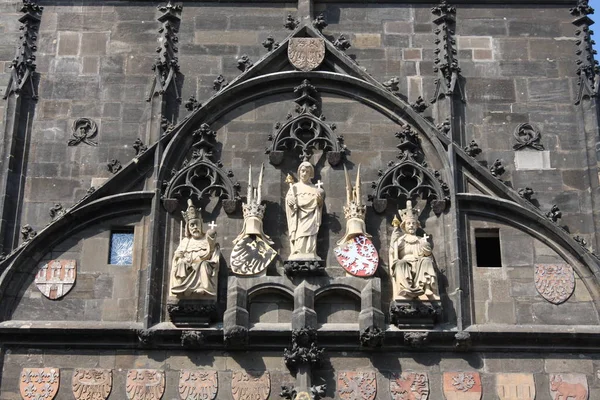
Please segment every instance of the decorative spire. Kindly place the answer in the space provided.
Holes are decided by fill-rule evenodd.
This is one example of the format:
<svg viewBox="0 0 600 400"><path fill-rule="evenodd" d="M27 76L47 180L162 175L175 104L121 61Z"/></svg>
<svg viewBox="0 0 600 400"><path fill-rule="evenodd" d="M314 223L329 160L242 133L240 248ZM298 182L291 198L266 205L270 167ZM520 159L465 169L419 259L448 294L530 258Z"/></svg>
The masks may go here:
<svg viewBox="0 0 600 400"><path fill-rule="evenodd" d="M578 0L577 5L569 11L577 18L572 22L577 28L575 33L577 50L576 49L577 60L578 90L575 101L575 105L579 105L584 97L596 97L598 90L598 75L600 71L598 63L595 59L596 51L592 48L595 43L592 39L593 31L589 28L594 22L588 15L594 14L594 9L590 7L587 0Z"/></svg>
<svg viewBox="0 0 600 400"><path fill-rule="evenodd" d="M435 103L442 94L449 95L453 95L457 87L460 70L458 64L455 34L456 16L456 8L448 4L446 0L442 0L440 4L431 9L433 14L437 16L433 21L438 27L433 31L436 35L435 43L437 47L435 51L434 68L434 72L438 72L438 77L435 81L436 85L436 90L434 96L430 102ZM461 95L462 100L462 91L460 91Z"/></svg>

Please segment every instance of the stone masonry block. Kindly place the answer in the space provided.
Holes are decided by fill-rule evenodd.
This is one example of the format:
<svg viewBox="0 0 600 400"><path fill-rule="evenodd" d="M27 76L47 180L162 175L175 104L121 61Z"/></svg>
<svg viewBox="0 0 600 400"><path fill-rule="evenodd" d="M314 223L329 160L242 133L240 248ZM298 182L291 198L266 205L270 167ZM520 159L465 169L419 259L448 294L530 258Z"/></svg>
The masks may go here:
<svg viewBox="0 0 600 400"><path fill-rule="evenodd" d="M108 40L109 38L109 32L85 32L82 34L81 45L81 55L101 55L106 54Z"/></svg>
<svg viewBox="0 0 600 400"><path fill-rule="evenodd" d="M243 45L257 46L259 44L257 31L196 31L194 35L194 44L220 44Z"/></svg>
<svg viewBox="0 0 600 400"><path fill-rule="evenodd" d="M58 48L58 55L61 56L78 55L79 51L80 41L80 34L76 32L59 32L59 36L58 41L59 41Z"/></svg>
<svg viewBox="0 0 600 400"><path fill-rule="evenodd" d="M363 33L358 33L354 35L353 46L357 48L381 48L381 34Z"/></svg>
<svg viewBox="0 0 600 400"><path fill-rule="evenodd" d="M492 50L492 37L476 36L457 36L458 42L458 49L485 49Z"/></svg>

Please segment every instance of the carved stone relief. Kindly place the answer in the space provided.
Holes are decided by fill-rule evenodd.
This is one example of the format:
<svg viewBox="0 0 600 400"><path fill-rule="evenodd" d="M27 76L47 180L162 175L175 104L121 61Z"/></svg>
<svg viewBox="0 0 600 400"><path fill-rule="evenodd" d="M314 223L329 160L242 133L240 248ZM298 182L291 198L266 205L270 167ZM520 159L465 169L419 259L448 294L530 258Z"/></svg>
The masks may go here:
<svg viewBox="0 0 600 400"><path fill-rule="evenodd" d="M44 296L52 300L56 300L61 298L67 294L73 287L75 283L77 274L76 260L52 260L43 265L40 269L35 278L35 282L36 286Z"/></svg>
<svg viewBox="0 0 600 400"><path fill-rule="evenodd" d="M252 176L252 168L250 165L249 172L247 196L247 201L242 205L244 220L242 231L233 242L234 246L230 258L230 267L232 272L238 275L257 275L262 273L266 273L267 268L275 258L278 253L270 246L274 244L269 236L264 233L263 226L263 218L266 207L262 202L262 187L264 166L261 167L257 188L253 187Z"/></svg>
<svg viewBox="0 0 600 400"><path fill-rule="evenodd" d="M164 372L152 369L134 369L128 371L126 383L126 395L129 400L160 400L164 394L165 386L165 379Z"/></svg>
<svg viewBox="0 0 600 400"><path fill-rule="evenodd" d="M111 392L112 386L112 371L108 369L75 369L73 373L72 386L73 394L76 400L106 400Z"/></svg>
<svg viewBox="0 0 600 400"><path fill-rule="evenodd" d="M97 124L92 120L88 118L77 118L73 123L72 128L72 132L73 138L68 140L68 146L75 146L83 142L84 143L91 146L97 146L97 141L93 140L96 136L98 132Z"/></svg>
<svg viewBox="0 0 600 400"><path fill-rule="evenodd" d="M291 38L288 45L288 58L291 64L299 70L304 71L311 71L318 67L324 59L325 53L325 46L324 39L320 38Z"/></svg>
<svg viewBox="0 0 600 400"><path fill-rule="evenodd" d="M180 398L183 400L213 400L216 396L218 388L218 376L216 371L209 371L197 370L193 371L189 370L182 370L180 374L178 390Z"/></svg>
<svg viewBox="0 0 600 400"><path fill-rule="evenodd" d="M496 391L500 400L534 400L536 394L535 383L533 374L521 374L514 373L510 374L496 374Z"/></svg>
<svg viewBox="0 0 600 400"><path fill-rule="evenodd" d="M268 371L234 371L232 375L231 385L232 389L232 395L234 400L265 400L269 397L271 386L270 379L270 375Z"/></svg>
<svg viewBox="0 0 600 400"><path fill-rule="evenodd" d="M580 374L551 374L549 378L550 393L553 400L587 400L589 396L589 389L586 375Z"/></svg>
<svg viewBox="0 0 600 400"><path fill-rule="evenodd" d="M337 259L340 264L349 274L360 277L368 277L374 275L378 266L379 260L379 256L375 247L370 239L371 235L367 234L365 224L366 206L363 202L361 189L360 170L360 164L357 173L356 183L353 188L345 166L346 190L347 203L343 208L346 221L346 229L343 238L337 242L338 246L334 250Z"/></svg>
<svg viewBox="0 0 600 400"><path fill-rule="evenodd" d="M20 394L24 400L53 400L58 391L60 382L60 370L57 368L23 368L20 377Z"/></svg>
<svg viewBox="0 0 600 400"><path fill-rule="evenodd" d="M423 373L409 372L405 372L400 374L394 374L390 380L390 392L393 400L427 400L430 392L427 374Z"/></svg>
<svg viewBox="0 0 600 400"><path fill-rule="evenodd" d="M476 372L448 372L443 374L443 390L446 400L480 400L482 396L482 387L480 375Z"/></svg>
<svg viewBox="0 0 600 400"><path fill-rule="evenodd" d="M369 371L340 371L337 376L337 391L341 400L374 400L377 393L377 384L375 372Z"/></svg>
<svg viewBox="0 0 600 400"><path fill-rule="evenodd" d="M513 145L513 150L520 150L526 148L530 148L536 150L544 150L544 146L540 143L541 136L540 132L529 123L523 123L517 126L513 134L517 143Z"/></svg>
<svg viewBox="0 0 600 400"><path fill-rule="evenodd" d="M548 264L536 264L535 267L534 277L536 289L541 296L549 302L557 305L563 303L569 299L573 293L575 288L575 278L573 268L567 264L558 264L554 265Z"/></svg>

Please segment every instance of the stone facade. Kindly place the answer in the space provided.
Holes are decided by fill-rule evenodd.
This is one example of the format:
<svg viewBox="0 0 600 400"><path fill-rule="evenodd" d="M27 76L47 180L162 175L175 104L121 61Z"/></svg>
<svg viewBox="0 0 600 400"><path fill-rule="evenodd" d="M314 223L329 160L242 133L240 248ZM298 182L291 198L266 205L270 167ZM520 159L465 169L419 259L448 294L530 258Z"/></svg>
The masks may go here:
<svg viewBox="0 0 600 400"><path fill-rule="evenodd" d="M72 377L76 368L98 368L112 370L111 400L126 398L128 369L153 369L166 373L164 399L178 398L179 373L185 370L217 370L217 399L248 398L232 392L232 375L241 370L270 372L270 398L279 398L280 386L288 386L290 400L311 389L310 398L343 398L337 376L345 370L376 373L377 391L365 390L364 399L397 399L388 382L402 372L427 373L430 399L443 399L444 372L480 373L483 400L496 398L500 374L533 374L537 400L555 398L549 382L555 374L583 374L591 399L600 398L599 363L597 358L600 294L598 163L597 77L587 36L591 22L586 1L428 2L208 2L185 1L168 5L137 1L38 1L43 10L28 2L0 1L0 26L5 38L0 50L2 101L1 225L0 300L1 399L21 399L22 368L54 368L61 371L57 399L72 399ZM185 228L183 195L175 184L199 164L221 185L194 198L206 229L214 225L222 257L215 303L194 305L189 312L204 315L203 326L176 321L169 297L170 264ZM295 175L302 155L292 148L271 149L281 130L307 106L332 145L311 146L309 159L326 195L316 251L325 269L315 275L291 274L286 262L290 254L285 198L289 188L288 174ZM414 200L423 234L431 236L441 301L413 312L394 302L388 253L395 215L408 201ZM262 196L266 207L262 225L279 255L262 276L235 276L228 268L233 242L244 227L241 206L250 166L257 170L264 164ZM366 211L366 230L379 253L379 268L372 278L348 277L332 250L345 233L344 205L347 199L344 165L355 177L359 164ZM37 289L34 278L44 263L58 258L77 261L76 285L60 300L50 300ZM323 40L325 59L312 71L297 71L289 61L287 50L291 37ZM121 265L110 262L112 233L133 232L132 261ZM410 165L425 181L405 179L390 192L380 189L398 165ZM569 265L574 283L536 275L538 265ZM483 237L497 240L499 255L495 265L479 265ZM212 184L203 172L190 186L199 193ZM300 95L305 80L316 89L309 104ZM544 289L563 297L551 303ZM410 323L411 312L428 314ZM321 14L328 26L311 23Z"/></svg>

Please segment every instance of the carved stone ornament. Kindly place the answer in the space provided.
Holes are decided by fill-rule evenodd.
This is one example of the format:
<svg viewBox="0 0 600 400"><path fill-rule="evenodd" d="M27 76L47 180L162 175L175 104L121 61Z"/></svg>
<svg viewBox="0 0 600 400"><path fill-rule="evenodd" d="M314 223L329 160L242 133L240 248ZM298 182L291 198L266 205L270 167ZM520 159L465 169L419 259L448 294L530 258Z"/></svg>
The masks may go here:
<svg viewBox="0 0 600 400"><path fill-rule="evenodd" d="M343 400L374 400L377 393L377 384L375 372L369 371L340 371L337 376L337 390L339 398Z"/></svg>
<svg viewBox="0 0 600 400"><path fill-rule="evenodd" d="M344 167L346 182L346 190L347 200L346 204L343 208L346 221L346 229L343 238L337 242L338 246L334 250L337 259L340 264L349 274L360 277L368 277L374 275L378 266L379 258L377 251L370 239L371 235L367 234L365 224L366 206L363 202L361 189L360 170L360 164L358 168L356 182L353 188L348 173L345 166Z"/></svg>
<svg viewBox="0 0 600 400"><path fill-rule="evenodd" d="M496 391L500 400L534 400L536 394L535 383L533 374L519 373L511 373L507 374L496 374Z"/></svg>
<svg viewBox="0 0 600 400"><path fill-rule="evenodd" d="M165 376L162 371L151 369L134 369L128 371L126 383L126 395L129 400L158 400L162 398L165 388Z"/></svg>
<svg viewBox="0 0 600 400"><path fill-rule="evenodd" d="M230 258L230 268L233 273L239 275L256 275L266 272L267 268L275 258L278 253L270 246L274 244L269 236L264 233L263 228L263 218L266 207L262 202L262 186L264 170L264 166L261 167L257 188L253 187L252 176L252 168L250 165L249 172L247 195L247 201L242 205L244 220L244 224L241 232L233 242L234 246Z"/></svg>
<svg viewBox="0 0 600 400"><path fill-rule="evenodd" d="M536 289L541 296L549 302L557 305L563 303L569 299L573 293L575 288L575 278L573 268L567 264L535 264L534 278Z"/></svg>
<svg viewBox="0 0 600 400"><path fill-rule="evenodd" d="M72 132L73 138L68 141L68 146L75 146L83 142L84 143L91 146L97 146L97 142L93 140L98 132L97 124L92 120L88 118L77 118L73 123L72 128Z"/></svg>
<svg viewBox="0 0 600 400"><path fill-rule="evenodd" d="M434 326L440 318L441 312L441 301L435 301L409 300L401 301L399 300L390 302L390 322L398 327L409 327L413 329L418 327L425 328L430 328Z"/></svg>
<svg viewBox="0 0 600 400"><path fill-rule="evenodd" d="M44 296L52 300L56 300L65 296L73 287L75 283L77 273L76 260L52 260L43 265L40 269L35 278L35 282L36 286Z"/></svg>
<svg viewBox="0 0 600 400"><path fill-rule="evenodd" d="M589 390L586 375L582 374L550 374L549 379L550 393L553 400L588 400L589 394Z"/></svg>
<svg viewBox="0 0 600 400"><path fill-rule="evenodd" d="M59 389L60 377L60 370L57 368L23 368L20 377L20 394L24 400L50 400L54 399Z"/></svg>
<svg viewBox="0 0 600 400"><path fill-rule="evenodd" d="M216 240L217 233L212 226L208 231L204 232L201 210L194 207L192 200L188 198L188 207L186 211L182 212L185 223L185 229L179 245L175 251L172 262L171 273L170 295L182 299L215 299L217 295L218 274L220 263L220 247Z"/></svg>
<svg viewBox="0 0 600 400"><path fill-rule="evenodd" d="M180 374L178 390L180 399L185 400L213 400L216 396L218 388L218 377L216 371L209 371L197 370L193 371L189 370L182 370Z"/></svg>
<svg viewBox="0 0 600 400"><path fill-rule="evenodd" d="M544 150L544 146L540 143L541 136L540 132L529 123L523 123L517 126L513 134L517 142L513 146L513 150L520 150L524 148L531 148L537 150Z"/></svg>
<svg viewBox="0 0 600 400"><path fill-rule="evenodd" d="M482 387L480 375L476 372L448 372L443 374L443 390L446 400L480 400L482 396Z"/></svg>
<svg viewBox="0 0 600 400"><path fill-rule="evenodd" d="M286 365L290 371L295 372L302 366L308 366L315 367L319 366L322 360L324 349L317 347L317 334L315 329L307 328L303 328L292 331L292 349L284 349L284 353L283 357Z"/></svg>
<svg viewBox="0 0 600 400"><path fill-rule="evenodd" d="M265 400L269 397L271 386L270 379L270 375L268 371L234 371L232 375L231 385L232 389L232 395L234 400Z"/></svg>
<svg viewBox="0 0 600 400"><path fill-rule="evenodd" d="M325 56L325 43L323 38L291 38L288 45L288 59L293 66L299 70L304 71L311 71L317 68L322 62Z"/></svg>
<svg viewBox="0 0 600 400"><path fill-rule="evenodd" d="M432 255L432 246L428 235L418 236L416 231L421 227L418 218L420 211L412 207L412 203L409 199L406 203L406 209L399 210L401 221L395 216L392 223L394 227L390 240L389 261L390 274L393 281L393 299L400 300L418 299L423 300L440 300L437 282L437 274L434 266L435 262Z"/></svg>
<svg viewBox="0 0 600 400"><path fill-rule="evenodd" d="M111 392L112 386L112 371L108 369L75 369L73 373L72 386L73 394L76 400L106 400Z"/></svg>
<svg viewBox="0 0 600 400"><path fill-rule="evenodd" d="M430 392L428 377L426 373L405 372L400 374L395 373L390 380L390 392L393 400L427 400Z"/></svg>

